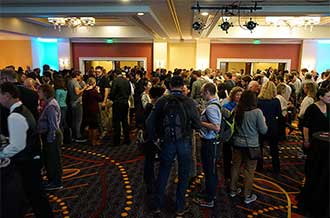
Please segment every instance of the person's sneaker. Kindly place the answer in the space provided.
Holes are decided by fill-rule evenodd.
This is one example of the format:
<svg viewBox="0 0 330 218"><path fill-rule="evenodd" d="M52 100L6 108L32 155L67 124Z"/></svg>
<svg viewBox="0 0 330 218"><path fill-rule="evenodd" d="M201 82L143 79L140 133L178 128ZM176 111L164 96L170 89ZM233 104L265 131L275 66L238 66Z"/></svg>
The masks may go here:
<svg viewBox="0 0 330 218"><path fill-rule="evenodd" d="M176 212L175 217L176 218L183 218L186 213L189 212L190 208L188 207L184 208L183 210L179 211Z"/></svg>
<svg viewBox="0 0 330 218"><path fill-rule="evenodd" d="M231 197L234 197L241 193L241 188L237 188L236 191L231 191L230 194Z"/></svg>
<svg viewBox="0 0 330 218"><path fill-rule="evenodd" d="M247 204L249 204L257 200L257 196L255 194L251 194L249 197L245 197L244 203Z"/></svg>
<svg viewBox="0 0 330 218"><path fill-rule="evenodd" d="M75 142L82 143L87 142L87 139L80 137L81 138L77 138L76 137Z"/></svg>
<svg viewBox="0 0 330 218"><path fill-rule="evenodd" d="M56 184L51 183L44 185L44 189L47 191L50 191L59 190L63 188L63 185L61 184Z"/></svg>
<svg viewBox="0 0 330 218"><path fill-rule="evenodd" d="M202 207L204 207L213 208L214 206L214 200L210 201L207 201L201 198L194 198L193 201L195 203Z"/></svg>

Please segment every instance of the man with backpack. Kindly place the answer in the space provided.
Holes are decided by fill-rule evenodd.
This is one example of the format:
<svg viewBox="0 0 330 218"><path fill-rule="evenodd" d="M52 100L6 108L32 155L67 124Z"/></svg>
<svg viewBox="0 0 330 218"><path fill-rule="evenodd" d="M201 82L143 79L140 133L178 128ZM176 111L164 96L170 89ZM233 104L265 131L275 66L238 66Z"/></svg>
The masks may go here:
<svg viewBox="0 0 330 218"><path fill-rule="evenodd" d="M203 85L201 92L202 96L206 102L206 106L205 110L201 113L201 125L202 127L200 131L201 139L201 158L203 169L205 176L205 189L201 196L192 200L200 206L210 208L214 207L214 201L216 197L216 190L218 182L217 170L216 165L216 161L218 157L220 141L218 138L221 123L222 115L220 109L220 105L219 101L216 97L216 86L212 83L207 83Z"/></svg>
<svg viewBox="0 0 330 218"><path fill-rule="evenodd" d="M157 181L157 186L155 204L155 215L160 214L160 210L163 206L164 202L164 194L172 165L175 158L177 156L179 168L179 181L176 194L176 217L182 217L186 211L185 202L185 195L188 184L190 169L192 160L192 148L191 144L192 136L192 129L200 130L200 121L197 109L193 100L183 95L182 90L184 83L183 78L179 76L173 76L170 81L170 94L159 99L155 105L152 112L149 117L147 123L155 132L151 132L153 141L159 138L163 143L160 155L160 160L159 173Z"/></svg>

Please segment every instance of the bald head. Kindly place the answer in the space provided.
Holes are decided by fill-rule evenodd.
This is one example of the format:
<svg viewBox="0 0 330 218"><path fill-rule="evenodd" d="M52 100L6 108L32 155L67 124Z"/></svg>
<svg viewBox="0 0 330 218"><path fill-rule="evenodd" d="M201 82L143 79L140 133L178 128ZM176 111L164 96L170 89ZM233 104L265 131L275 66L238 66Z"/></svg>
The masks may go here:
<svg viewBox="0 0 330 218"><path fill-rule="evenodd" d="M251 81L248 85L248 90L256 93L259 93L260 89L260 86L258 82L253 80L254 81Z"/></svg>

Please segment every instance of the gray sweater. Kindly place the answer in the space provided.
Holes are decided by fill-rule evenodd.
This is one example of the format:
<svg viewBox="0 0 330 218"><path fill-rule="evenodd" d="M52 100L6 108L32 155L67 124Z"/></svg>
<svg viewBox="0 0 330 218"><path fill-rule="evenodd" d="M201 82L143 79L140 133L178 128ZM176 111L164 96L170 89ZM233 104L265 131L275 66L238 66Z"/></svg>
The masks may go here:
<svg viewBox="0 0 330 218"><path fill-rule="evenodd" d="M259 133L264 134L266 134L268 128L266 124L264 116L261 110L257 108L252 110L244 112L244 116L243 120L242 125L241 127L238 127L238 131L234 133L234 147L258 147L259 145Z"/></svg>

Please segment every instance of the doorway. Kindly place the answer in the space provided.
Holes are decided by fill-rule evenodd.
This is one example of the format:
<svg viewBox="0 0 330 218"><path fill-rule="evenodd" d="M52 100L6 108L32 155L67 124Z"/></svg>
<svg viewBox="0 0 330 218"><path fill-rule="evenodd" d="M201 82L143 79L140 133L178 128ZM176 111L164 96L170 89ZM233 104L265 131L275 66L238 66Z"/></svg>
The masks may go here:
<svg viewBox="0 0 330 218"><path fill-rule="evenodd" d="M218 58L217 61L217 69L220 69L221 72L233 71L240 72L245 72L244 74L254 75L257 71L257 70L261 70L262 71L268 69L270 66L274 69L283 70L281 71L287 70L291 68L291 59L245 59L223 58Z"/></svg>
<svg viewBox="0 0 330 218"><path fill-rule="evenodd" d="M130 58L124 57L80 57L79 60L79 67L80 71L84 73L86 70L90 69L90 67L102 66L108 71L118 69L124 69L125 66L128 67L132 68L136 66L138 67L142 67L146 70L147 70L146 65L147 67L147 58L135 57L128 57Z"/></svg>

